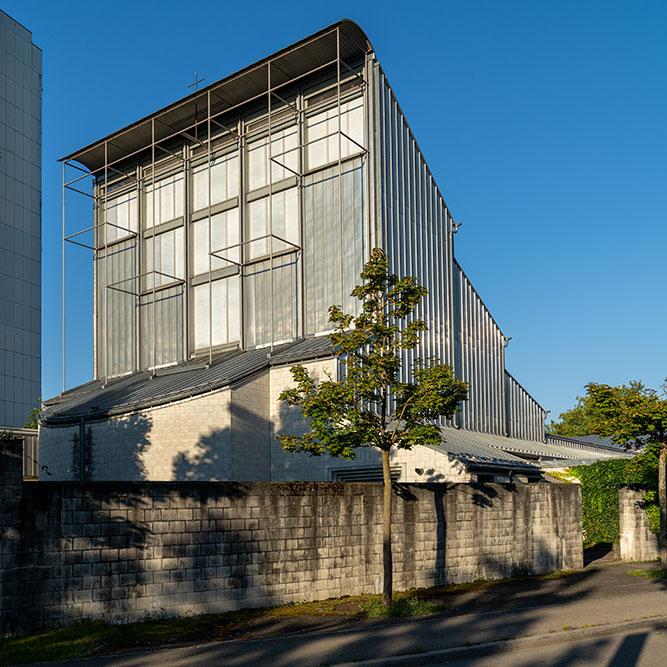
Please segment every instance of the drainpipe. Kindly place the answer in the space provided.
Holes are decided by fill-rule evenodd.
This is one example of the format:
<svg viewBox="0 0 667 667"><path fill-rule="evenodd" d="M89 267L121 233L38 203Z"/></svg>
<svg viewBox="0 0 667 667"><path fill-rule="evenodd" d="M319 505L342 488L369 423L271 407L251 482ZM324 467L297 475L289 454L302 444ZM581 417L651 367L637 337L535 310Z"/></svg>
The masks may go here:
<svg viewBox="0 0 667 667"><path fill-rule="evenodd" d="M85 422L84 417L81 417L79 429L80 450L79 455L79 481L86 481L85 467L86 455L86 441Z"/></svg>

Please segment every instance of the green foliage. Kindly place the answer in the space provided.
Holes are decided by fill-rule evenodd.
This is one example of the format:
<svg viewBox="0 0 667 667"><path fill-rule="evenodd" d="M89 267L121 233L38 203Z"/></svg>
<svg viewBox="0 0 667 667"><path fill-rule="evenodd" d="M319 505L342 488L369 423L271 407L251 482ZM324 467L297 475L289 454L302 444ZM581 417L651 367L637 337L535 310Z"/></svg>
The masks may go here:
<svg viewBox="0 0 667 667"><path fill-rule="evenodd" d="M312 455L326 454L350 460L356 458L356 448L373 446L387 452L393 447L409 449L418 444L429 445L440 444L442 437L435 420L441 416L452 417L467 394L467 384L455 378L451 368L432 359L414 360L410 382L400 381L402 351L415 349L427 327L425 322L412 316L415 308L427 292L413 277L400 278L388 272L388 261L383 251L376 248L361 274L363 282L351 292L360 301L361 314L356 317L343 313L339 306L332 306L328 312L336 331L330 336L342 365L343 379L337 382L330 378L318 384L301 364L290 369L297 387L281 392L280 400L291 406L300 406L304 415L310 419L310 431L301 436L285 434L277 435L284 449L291 452L307 452Z"/></svg>
<svg viewBox="0 0 667 667"><path fill-rule="evenodd" d="M54 660L69 659L87 656L95 652L96 648L107 644L118 633L114 627L100 621L84 622L63 628L24 637L0 639L0 665L21 664L39 662L45 660Z"/></svg>
<svg viewBox="0 0 667 667"><path fill-rule="evenodd" d="M619 515L618 490L620 486L632 484L645 485L648 490L644 497L645 508L650 518L657 508L654 500L646 499L651 492L657 495L658 469L658 459L652 451L630 459L613 459L584 466L575 466L570 470L582 483L582 519L585 545L590 546L602 542L619 543Z"/></svg>
<svg viewBox="0 0 667 667"><path fill-rule="evenodd" d="M641 577L648 578L667 578L667 571L660 569L656 569L650 570L644 569L642 570L632 570L627 572L628 575Z"/></svg>
<svg viewBox="0 0 667 667"><path fill-rule="evenodd" d="M626 385L612 387L590 383L586 385L587 393L583 396L578 396L574 407L560 414L559 421L551 420L546 428L547 432L557 435L568 437L574 437L588 435L595 433L612 437L616 434L605 427L605 407L600 399L603 393L612 394L616 397L616 402L622 402L637 396L658 395L652 390L646 389L640 381L631 381ZM618 440L622 445L626 442Z"/></svg>
<svg viewBox="0 0 667 667"><path fill-rule="evenodd" d="M547 432L553 434L568 437L573 437L593 434L594 417L591 413L591 408L588 396L577 396L575 406L571 409L561 413L558 421L551 420L546 427Z"/></svg>
<svg viewBox="0 0 667 667"><path fill-rule="evenodd" d="M646 512L651 532L659 536L660 522L660 512L658 494L657 490L647 490L642 497L642 507Z"/></svg>
<svg viewBox="0 0 667 667"><path fill-rule="evenodd" d="M40 397L37 401L37 405L31 411L23 427L24 428L37 429L39 424L38 421L39 415L42 410L42 398Z"/></svg>
<svg viewBox="0 0 667 667"><path fill-rule="evenodd" d="M554 470L549 470L549 476L559 480L565 483L572 483L576 479L571 473L565 472L561 472Z"/></svg>
<svg viewBox="0 0 667 667"><path fill-rule="evenodd" d="M641 382L633 381L626 385L612 387L608 385L592 383L586 385L591 412L594 418L593 432L603 436L613 437L614 441L625 446L634 445L645 445L657 452L667 441L667 401L665 395L644 386Z"/></svg>

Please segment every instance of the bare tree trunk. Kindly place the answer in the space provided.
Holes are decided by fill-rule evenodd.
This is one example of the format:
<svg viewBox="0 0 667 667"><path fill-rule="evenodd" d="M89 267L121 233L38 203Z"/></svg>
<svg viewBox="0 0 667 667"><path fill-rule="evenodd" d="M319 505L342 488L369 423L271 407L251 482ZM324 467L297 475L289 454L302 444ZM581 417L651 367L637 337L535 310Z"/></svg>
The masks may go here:
<svg viewBox="0 0 667 667"><path fill-rule="evenodd" d="M661 566L663 570L667 570L667 472L666 468L667 460L667 443L661 443L659 455L659 471L658 488L660 515L660 533L659 537Z"/></svg>
<svg viewBox="0 0 667 667"><path fill-rule="evenodd" d="M390 469L390 454L389 450L382 450L383 480L383 547L383 585L382 604L388 607L391 603L392 598L393 576L392 549L391 548L391 507L392 493Z"/></svg>

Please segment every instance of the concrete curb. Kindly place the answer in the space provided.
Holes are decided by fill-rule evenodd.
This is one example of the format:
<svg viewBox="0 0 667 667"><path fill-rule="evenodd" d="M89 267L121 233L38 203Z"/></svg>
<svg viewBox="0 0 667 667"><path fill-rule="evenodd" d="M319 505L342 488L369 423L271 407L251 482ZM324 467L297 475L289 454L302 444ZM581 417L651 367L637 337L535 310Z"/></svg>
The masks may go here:
<svg viewBox="0 0 667 667"><path fill-rule="evenodd" d="M551 645L639 630L647 630L667 628L667 615L662 617L585 628L581 628L544 635L475 644L470 646L462 646L415 654L407 654L385 658L354 662L355 667L388 666L396 665L414 667L433 664L445 661L450 661L521 650L531 648ZM332 667L349 667L349 662L332 665Z"/></svg>

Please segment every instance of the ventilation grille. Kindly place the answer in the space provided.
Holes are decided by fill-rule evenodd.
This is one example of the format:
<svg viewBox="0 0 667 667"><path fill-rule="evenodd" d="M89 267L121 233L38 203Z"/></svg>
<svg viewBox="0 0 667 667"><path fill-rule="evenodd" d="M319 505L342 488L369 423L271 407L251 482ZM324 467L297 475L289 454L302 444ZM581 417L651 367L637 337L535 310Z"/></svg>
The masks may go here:
<svg viewBox="0 0 667 667"><path fill-rule="evenodd" d="M353 468L337 470L332 470L332 480L342 482L383 482L383 474L382 467L366 467L364 468ZM390 468L390 473L392 481L397 481L400 476L401 470L400 466L395 466Z"/></svg>

